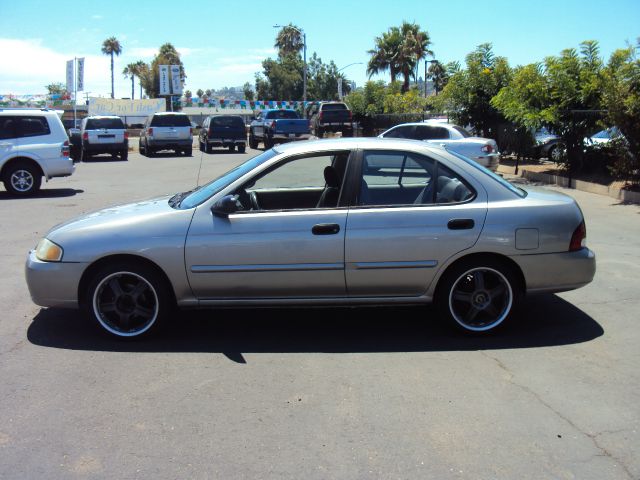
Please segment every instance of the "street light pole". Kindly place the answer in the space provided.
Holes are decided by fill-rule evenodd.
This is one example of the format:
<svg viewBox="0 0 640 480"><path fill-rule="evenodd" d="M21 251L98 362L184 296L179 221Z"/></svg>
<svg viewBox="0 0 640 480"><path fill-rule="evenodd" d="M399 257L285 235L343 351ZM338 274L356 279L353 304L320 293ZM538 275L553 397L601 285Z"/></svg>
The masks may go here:
<svg viewBox="0 0 640 480"><path fill-rule="evenodd" d="M306 51L307 49L306 34L304 31L297 28L292 25L283 26L281 25L274 25L273 28L290 28L300 33L303 37L303 60L304 64L303 71L303 103L306 103L307 97L307 70Z"/></svg>

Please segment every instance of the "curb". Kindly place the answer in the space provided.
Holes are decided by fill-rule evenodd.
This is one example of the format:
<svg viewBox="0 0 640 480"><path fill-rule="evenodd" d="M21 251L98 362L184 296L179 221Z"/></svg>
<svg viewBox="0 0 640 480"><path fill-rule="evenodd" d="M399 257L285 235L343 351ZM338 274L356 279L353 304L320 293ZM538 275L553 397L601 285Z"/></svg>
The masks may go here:
<svg viewBox="0 0 640 480"><path fill-rule="evenodd" d="M518 176L528 180L535 181L591 193L608 196L623 202L635 203L640 204L640 192L636 192L618 188L613 186L604 185L573 179L570 186L568 178L558 175L531 171L524 168L520 167ZM507 166L500 165L497 172L501 173L515 175L515 168Z"/></svg>

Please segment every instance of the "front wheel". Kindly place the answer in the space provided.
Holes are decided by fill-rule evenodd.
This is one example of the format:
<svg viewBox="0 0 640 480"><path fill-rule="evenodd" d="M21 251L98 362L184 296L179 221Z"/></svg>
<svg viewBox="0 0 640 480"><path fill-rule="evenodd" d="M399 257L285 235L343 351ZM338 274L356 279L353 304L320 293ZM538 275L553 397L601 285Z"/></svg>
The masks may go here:
<svg viewBox="0 0 640 480"><path fill-rule="evenodd" d="M6 190L14 195L21 196L28 196L37 192L40 188L42 179L41 174L36 167L25 162L17 162L7 168L3 180Z"/></svg>
<svg viewBox="0 0 640 480"><path fill-rule="evenodd" d="M116 337L123 338L131 338L150 333L164 323L169 315L172 305L170 300L171 296L170 290L166 283L153 268L144 265L128 264L119 262L104 267L94 274L88 286L84 302L87 316L99 325L103 330Z"/></svg>
<svg viewBox="0 0 640 480"><path fill-rule="evenodd" d="M490 260L476 260L456 265L446 272L441 280L436 293L436 304L443 315L457 327L467 332L480 333L491 331L506 321L514 310L518 303L522 293L522 289L512 268L501 262Z"/></svg>

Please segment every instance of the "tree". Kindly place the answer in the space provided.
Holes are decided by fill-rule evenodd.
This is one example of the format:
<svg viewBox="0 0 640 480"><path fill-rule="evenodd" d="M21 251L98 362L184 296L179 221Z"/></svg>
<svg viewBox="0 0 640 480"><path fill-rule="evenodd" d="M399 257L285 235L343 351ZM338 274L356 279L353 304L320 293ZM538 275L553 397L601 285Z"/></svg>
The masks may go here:
<svg viewBox="0 0 640 480"><path fill-rule="evenodd" d="M419 24L404 22L400 27L392 27L381 36L375 38L375 48L367 52L372 56L368 62L367 73L369 77L389 69L392 83L395 81L398 75L402 75L404 79L402 91L408 92L411 78L417 79L416 71L420 60L434 53L428 48L431 43L428 33L420 29Z"/></svg>
<svg viewBox="0 0 640 480"><path fill-rule="evenodd" d="M48 95L59 95L63 96L67 93L66 88L66 86L61 82L56 82L46 85L45 88L47 89Z"/></svg>
<svg viewBox="0 0 640 480"><path fill-rule="evenodd" d="M438 108L442 111L447 111L460 125L472 125L477 132L486 137L496 138L499 125L505 122L504 116L491 103L492 98L497 95L500 89L508 85L512 75L512 71L505 57L494 57L491 44L486 43L480 45L466 57L466 68L452 75L436 103Z"/></svg>
<svg viewBox="0 0 640 480"><path fill-rule="evenodd" d="M159 92L160 88L159 81L159 65L179 65L181 78L185 80L186 76L183 64L180 59L180 55L172 44L166 43L161 46L158 53L142 75L140 79L146 93L149 98L155 98L159 97ZM167 110L171 107L169 98L166 98Z"/></svg>
<svg viewBox="0 0 640 480"><path fill-rule="evenodd" d="M299 27L290 23L290 24L281 28L278 33L274 46L278 51L278 56L286 56L290 54L299 54L304 47L304 43L302 31Z"/></svg>
<svg viewBox="0 0 640 480"><path fill-rule="evenodd" d="M142 74L148 66L141 60L136 62L128 64L123 70L123 74L125 78L131 78L131 99L134 99L134 81L135 77L140 78ZM141 87L140 97L142 97L142 85Z"/></svg>
<svg viewBox="0 0 640 480"><path fill-rule="evenodd" d="M243 90L244 98L249 101L253 101L254 99L254 92L249 82L246 82L243 87Z"/></svg>
<svg viewBox="0 0 640 480"><path fill-rule="evenodd" d="M198 89L196 92L196 94L198 98L202 98L204 94L204 91L202 89Z"/></svg>
<svg viewBox="0 0 640 480"><path fill-rule="evenodd" d="M118 40L114 37L110 37L103 42L101 50L103 54L110 56L111 64L111 98L114 99L114 55L119 56L122 52L122 47Z"/></svg>
<svg viewBox="0 0 640 480"><path fill-rule="evenodd" d="M434 88L436 93L436 95L442 91L446 85L449 79L449 75L446 67L439 62L434 60L428 68L427 79L433 81Z"/></svg>
<svg viewBox="0 0 640 480"><path fill-rule="evenodd" d="M276 60L269 58L262 62L263 70L263 74L256 74L256 84L257 98L261 100L301 100L303 92L303 62L298 54L291 53L287 55L281 56Z"/></svg>
<svg viewBox="0 0 640 480"><path fill-rule="evenodd" d="M637 54L640 49L640 38L636 45L614 52L603 72L603 105L607 110L607 124L618 126L624 137L624 144L618 150L618 157L611 168L615 175L626 180L640 181L640 61Z"/></svg>

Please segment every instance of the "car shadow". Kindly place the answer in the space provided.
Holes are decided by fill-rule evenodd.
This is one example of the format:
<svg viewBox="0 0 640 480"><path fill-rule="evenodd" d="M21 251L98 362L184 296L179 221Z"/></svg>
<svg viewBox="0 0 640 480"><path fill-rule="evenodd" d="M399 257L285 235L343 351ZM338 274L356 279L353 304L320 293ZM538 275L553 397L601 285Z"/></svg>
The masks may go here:
<svg viewBox="0 0 640 480"><path fill-rule="evenodd" d="M25 200L43 198L59 198L70 197L84 192L84 190L68 188L54 188L52 189L41 189L34 194L24 197L13 195L6 191L0 191L0 200L13 200L20 199Z"/></svg>
<svg viewBox="0 0 640 480"><path fill-rule="evenodd" d="M58 309L41 309L28 328L27 337L32 344L46 347L77 350L133 352L192 352L221 353L234 362L247 363L242 353L289 353L314 352L337 353L460 351L489 350L559 346L586 342L603 335L604 330L597 322L578 308L555 295L544 295L526 299L512 322L487 337L469 335L459 332L442 322L434 307L318 308L259 309L255 308L178 311L165 329L153 337L130 341L112 339L91 324L77 311Z"/></svg>
<svg viewBox="0 0 640 480"><path fill-rule="evenodd" d="M159 152L155 152L150 155L148 154L144 155L140 154L145 157L153 159L154 158L185 158L193 157L195 153L195 151L190 155L186 155L178 154L172 151L161 151Z"/></svg>
<svg viewBox="0 0 640 480"><path fill-rule="evenodd" d="M122 159L116 156L117 157L107 154L105 155L98 155L92 156L81 161L83 163L99 163L122 162L126 162L127 160Z"/></svg>

